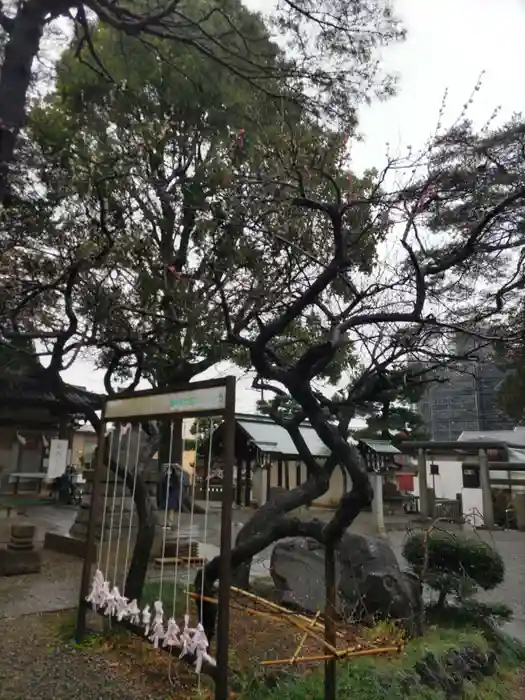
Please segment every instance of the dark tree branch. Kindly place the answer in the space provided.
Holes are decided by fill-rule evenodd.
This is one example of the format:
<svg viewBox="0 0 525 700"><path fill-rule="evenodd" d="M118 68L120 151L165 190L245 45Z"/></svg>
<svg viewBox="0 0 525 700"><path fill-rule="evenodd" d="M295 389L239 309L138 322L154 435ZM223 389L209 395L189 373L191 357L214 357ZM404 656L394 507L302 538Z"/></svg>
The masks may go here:
<svg viewBox="0 0 525 700"><path fill-rule="evenodd" d="M0 27L8 34L12 33L14 26L14 20L3 12L3 3L0 2Z"/></svg>

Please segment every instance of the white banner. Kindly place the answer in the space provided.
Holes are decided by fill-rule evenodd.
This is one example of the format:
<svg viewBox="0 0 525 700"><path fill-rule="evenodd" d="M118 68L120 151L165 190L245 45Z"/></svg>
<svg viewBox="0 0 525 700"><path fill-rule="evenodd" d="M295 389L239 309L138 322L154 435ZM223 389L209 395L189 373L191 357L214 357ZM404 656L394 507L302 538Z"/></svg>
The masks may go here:
<svg viewBox="0 0 525 700"><path fill-rule="evenodd" d="M49 462L47 472L47 480L50 481L63 475L67 466L68 450L68 440L56 439L52 439L51 441L49 457Z"/></svg>

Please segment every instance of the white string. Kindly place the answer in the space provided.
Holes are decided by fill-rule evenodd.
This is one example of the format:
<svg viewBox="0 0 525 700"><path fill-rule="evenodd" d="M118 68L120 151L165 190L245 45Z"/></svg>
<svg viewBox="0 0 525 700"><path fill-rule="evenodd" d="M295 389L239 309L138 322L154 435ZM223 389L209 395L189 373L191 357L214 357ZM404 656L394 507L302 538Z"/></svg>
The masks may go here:
<svg viewBox="0 0 525 700"><path fill-rule="evenodd" d="M205 508L204 529L203 542L205 548L207 544L208 514L209 514L209 503L210 489L209 485L212 459L212 440L214 431L213 426L213 418L210 418L210 431L207 466L206 473L206 482L205 486L206 490L205 501ZM200 619L202 622L203 612L204 579L204 569L201 578L201 590L200 613Z"/></svg>
<svg viewBox="0 0 525 700"><path fill-rule="evenodd" d="M122 590L125 591L125 583L127 574L129 557L130 551L131 539L132 525L135 508L135 495L138 471L139 457L142 431L140 423L138 427L137 449L136 451L135 468L132 492L131 497L130 513L126 552L124 569Z"/></svg>
<svg viewBox="0 0 525 700"><path fill-rule="evenodd" d="M195 495L196 479L193 478L191 494L190 522L189 545L189 550L188 557L190 558L192 553L193 528L194 522L194 511ZM189 613L190 597L191 575L190 559L187 560L187 576L186 599L186 615L190 614ZM197 453L197 440L196 442L196 455Z"/></svg>
<svg viewBox="0 0 525 700"><path fill-rule="evenodd" d="M110 433L109 438L109 458L106 471L106 478L105 491L100 539L97 563L97 570L100 570L102 557L106 517L109 486L110 460L112 452L114 432L115 428L113 428ZM104 445L99 445L98 449L104 450ZM95 513L93 517L97 517ZM97 459L98 461L98 454Z"/></svg>
<svg viewBox="0 0 525 700"><path fill-rule="evenodd" d="M176 619L176 610L178 587L178 573L180 546L181 513L182 509L183 491L183 467L181 463L181 469L179 491L179 498L177 520L177 534L176 541L175 564L173 583L172 612L172 616ZM170 654L168 670L168 676L171 686L175 685L172 675L173 648L170 648ZM185 443L184 436L184 424L182 427L182 448L183 453L182 458L182 463L184 460Z"/></svg>
<svg viewBox="0 0 525 700"><path fill-rule="evenodd" d="M117 450L113 489L110 521L110 525L106 558L106 566L105 571L106 579L109 580L109 565L111 545L115 510L116 490L118 478L118 471L120 460L120 455L123 427L121 423L119 426L119 436L117 446ZM112 460L112 455L110 452L108 467L108 477L111 470L110 467Z"/></svg>
<svg viewBox="0 0 525 700"><path fill-rule="evenodd" d="M168 466L165 497L164 520L164 526L162 542L161 561L160 581L159 588L159 599L162 603L162 594L164 570L165 552L167 529L167 517L170 493L171 466L173 443L173 433L174 427L172 421L170 424L170 438L169 443Z"/></svg>
<svg viewBox="0 0 525 700"><path fill-rule="evenodd" d="M203 540L204 548L206 548L207 542L208 519L209 509L209 502L210 490L209 485L211 469L212 455L212 442L214 430L213 427L213 418L210 418L209 431L209 436L208 457L206 471L206 479L205 486L206 490L205 497L205 506L204 529ZM201 625L203 620L203 612L204 580L204 560L202 563L201 586L200 613L200 619ZM198 677L198 689L200 692L201 684L201 675L199 672Z"/></svg>
<svg viewBox="0 0 525 700"><path fill-rule="evenodd" d="M174 581L175 583L173 597L173 610L175 611L176 607L178 583L178 572L180 548L180 540L181 518L183 494L183 469L181 464L180 486L179 493L178 515L177 518L177 527L176 550ZM183 453L185 445L183 440ZM197 447L197 441L196 443L196 449ZM190 545L190 551L191 549L191 543Z"/></svg>
<svg viewBox="0 0 525 700"><path fill-rule="evenodd" d="M132 436L133 430L131 424L128 424L127 428L128 434L128 443L127 447L123 482L121 492L121 500L119 522L115 558L115 565L113 581L117 585L118 568L119 554L123 520L124 506L126 491L126 484L129 466L129 462Z"/></svg>

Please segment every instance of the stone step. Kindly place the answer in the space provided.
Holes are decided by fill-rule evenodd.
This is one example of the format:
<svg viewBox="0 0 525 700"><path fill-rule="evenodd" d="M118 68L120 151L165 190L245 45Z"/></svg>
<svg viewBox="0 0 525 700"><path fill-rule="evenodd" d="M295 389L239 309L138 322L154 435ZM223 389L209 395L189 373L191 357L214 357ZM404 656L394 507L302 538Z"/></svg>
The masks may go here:
<svg viewBox="0 0 525 700"><path fill-rule="evenodd" d="M34 547L33 543L16 543L10 542L7 544L7 548L11 551L31 551L35 548Z"/></svg>

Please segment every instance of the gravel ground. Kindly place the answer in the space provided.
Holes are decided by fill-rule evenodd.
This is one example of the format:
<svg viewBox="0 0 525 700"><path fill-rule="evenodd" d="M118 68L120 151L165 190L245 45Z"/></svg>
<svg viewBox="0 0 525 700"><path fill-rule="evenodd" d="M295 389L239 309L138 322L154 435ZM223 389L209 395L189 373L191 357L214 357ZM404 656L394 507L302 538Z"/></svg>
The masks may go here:
<svg viewBox="0 0 525 700"><path fill-rule="evenodd" d="M27 700L34 698L45 700L164 700L166 695L153 694L140 677L130 676L128 667L114 660L110 654L105 654L98 650L86 648L79 649L64 641L57 632L65 614L50 613L3 619L1 629L16 629L16 634L0 634L0 700Z"/></svg>
<svg viewBox="0 0 525 700"><path fill-rule="evenodd" d="M0 578L0 700L28 700L35 697L39 700L149 700L188 699L193 696L189 689L194 683L177 663L172 670L166 656L153 652L140 639L133 648L105 649L86 646L77 648L56 632L62 624L73 617L71 612L55 612L74 608L77 604L81 565L79 560L43 550L43 571L38 575ZM503 555L507 569L505 583L493 592L490 599L508 602L517 617L507 631L525 640L525 533L500 532L479 534L483 539L487 538ZM406 534L400 530L389 533L389 538L398 557ZM516 693L508 696L515 700L525 700L525 673L517 684ZM54 510L45 509L44 513L53 525ZM260 563L261 570L267 568L269 551ZM177 678L172 677L173 685L167 678L176 671L181 675ZM243 619L243 624L248 630L255 626ZM243 511L236 514L242 522Z"/></svg>
<svg viewBox="0 0 525 700"><path fill-rule="evenodd" d="M512 689L511 700L525 700L525 668L520 672L518 673L515 679L515 683Z"/></svg>
<svg viewBox="0 0 525 700"><path fill-rule="evenodd" d="M10 577L0 577L0 619L7 617L62 610L74 607L78 602L79 588L82 566L82 562L78 559L55 553L48 550L42 550L42 569L40 573ZM2 621L0 628L5 627Z"/></svg>

